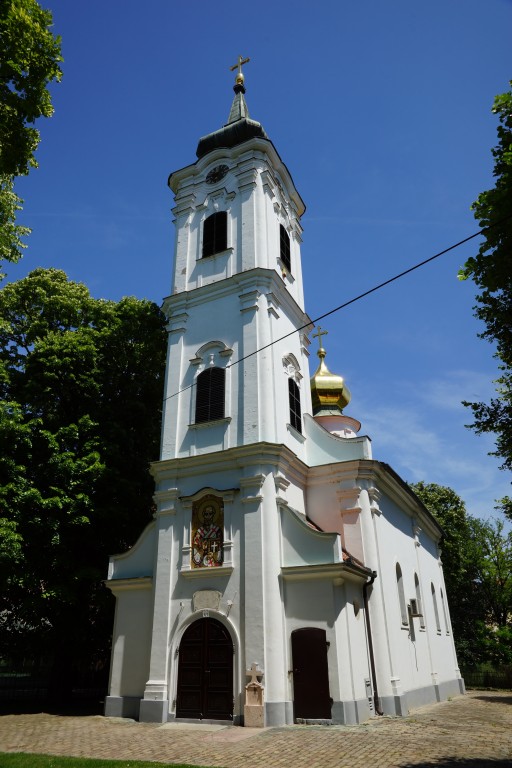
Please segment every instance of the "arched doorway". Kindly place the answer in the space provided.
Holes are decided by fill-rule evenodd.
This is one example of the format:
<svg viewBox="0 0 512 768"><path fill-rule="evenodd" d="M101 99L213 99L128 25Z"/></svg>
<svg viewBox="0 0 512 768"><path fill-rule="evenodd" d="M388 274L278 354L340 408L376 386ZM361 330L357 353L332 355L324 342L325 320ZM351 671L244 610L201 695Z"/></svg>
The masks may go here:
<svg viewBox="0 0 512 768"><path fill-rule="evenodd" d="M203 618L190 625L183 635L179 648L178 681L177 689L176 718L227 720L233 720L233 643L227 628L214 618Z"/></svg>
<svg viewBox="0 0 512 768"><path fill-rule="evenodd" d="M330 719L332 702L330 697L329 686L326 633L324 629L312 628L303 628L292 631L291 637L293 669L294 703L294 719Z"/></svg>

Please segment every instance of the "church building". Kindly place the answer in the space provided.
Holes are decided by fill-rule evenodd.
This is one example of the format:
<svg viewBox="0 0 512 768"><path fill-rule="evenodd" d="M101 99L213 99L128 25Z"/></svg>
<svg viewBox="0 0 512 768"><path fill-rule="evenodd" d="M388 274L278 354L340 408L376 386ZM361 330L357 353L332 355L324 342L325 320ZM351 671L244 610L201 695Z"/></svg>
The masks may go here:
<svg viewBox="0 0 512 768"><path fill-rule="evenodd" d="M236 68L235 95L226 125L198 140L196 162L169 175L176 229L172 288L162 307L168 319L168 348L160 459L150 467L156 484L154 518L128 552L111 557L107 583L116 598L110 685L104 713L155 723L178 719L274 726L303 722L355 724L379 714L406 715L411 708L465 692L454 647L439 547L442 531L426 508L390 466L373 458L370 438L360 433L361 423L343 412L351 398L343 378L328 371L322 329L315 329L305 311L301 267L301 217L306 208L289 172L261 124L248 116L241 56ZM318 346L312 377L309 369L310 339Z"/></svg>

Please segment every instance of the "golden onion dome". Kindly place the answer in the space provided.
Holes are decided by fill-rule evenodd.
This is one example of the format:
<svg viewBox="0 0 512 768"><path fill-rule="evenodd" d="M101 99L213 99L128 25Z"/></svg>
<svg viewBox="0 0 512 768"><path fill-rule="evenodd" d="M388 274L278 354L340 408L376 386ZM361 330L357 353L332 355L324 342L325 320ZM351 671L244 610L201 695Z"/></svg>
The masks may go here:
<svg viewBox="0 0 512 768"><path fill-rule="evenodd" d="M319 365L315 373L311 378L311 384L313 415L330 414L341 414L344 407L351 401L351 394L342 377L330 372L325 363L326 352L321 343L321 336L327 334L318 325L317 332L313 336L319 338L319 348L317 354L320 360Z"/></svg>

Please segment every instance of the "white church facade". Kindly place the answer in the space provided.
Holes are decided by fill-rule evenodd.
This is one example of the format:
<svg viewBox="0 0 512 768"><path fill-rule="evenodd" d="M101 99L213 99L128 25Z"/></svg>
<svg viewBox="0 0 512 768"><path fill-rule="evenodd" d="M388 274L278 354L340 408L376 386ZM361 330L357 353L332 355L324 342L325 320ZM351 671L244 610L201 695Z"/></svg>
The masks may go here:
<svg viewBox="0 0 512 768"><path fill-rule="evenodd" d="M111 557L107 584L116 597L110 684L104 713L155 722L177 719L227 721L243 725L249 669L260 686L261 724L282 725L295 722L358 723L379 713L406 715L410 707L441 700L465 691L456 660L439 550L441 530L427 510L390 466L372 458L371 439L359 435L360 423L342 412L351 397L342 378L328 372L320 328L317 332L319 361L310 379L308 339L314 329L304 307L300 248L304 205L288 170L259 122L249 119L240 64L228 124L198 141L197 162L171 174L169 184L175 197L176 240L172 292L164 303L169 335L160 460L152 464L157 512L130 551Z"/></svg>

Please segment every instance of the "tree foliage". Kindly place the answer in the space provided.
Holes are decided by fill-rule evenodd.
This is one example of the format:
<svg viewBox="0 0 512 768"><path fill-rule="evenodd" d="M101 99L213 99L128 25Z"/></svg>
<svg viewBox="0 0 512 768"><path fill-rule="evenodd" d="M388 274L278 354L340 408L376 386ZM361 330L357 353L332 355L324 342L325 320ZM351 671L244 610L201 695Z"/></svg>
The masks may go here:
<svg viewBox="0 0 512 768"><path fill-rule="evenodd" d="M505 534L503 521L483 521L468 514L463 501L451 488L420 482L410 486L443 528L442 558L446 587L459 663L464 667L470 667L482 662L501 663L512 663L512 533Z"/></svg>
<svg viewBox="0 0 512 768"><path fill-rule="evenodd" d="M5 175L0 175L0 264L4 261L8 261L14 263L20 259L22 251L26 246L22 239L30 233L30 229L16 223L16 218L17 212L21 210L21 200L14 191L14 183L12 177ZM5 276L0 272L0 280Z"/></svg>
<svg viewBox="0 0 512 768"><path fill-rule="evenodd" d="M67 280L63 271L37 269L20 281L6 285L0 292L0 637L0 651L12 653L14 647L20 654L37 646L44 653L57 655L61 669L70 647L75 656L106 653L111 629L110 597L103 586L109 555L132 546L144 525L151 519L153 484L147 468L158 456L165 353L165 333L162 313L153 303L125 297L119 302L92 299L85 286Z"/></svg>
<svg viewBox="0 0 512 768"><path fill-rule="evenodd" d="M512 532L505 533L503 520L489 520L485 521L470 517L469 521L475 559L476 582L481 595L480 603L483 610L483 619L487 625L496 628L512 627Z"/></svg>
<svg viewBox="0 0 512 768"><path fill-rule="evenodd" d="M39 117L49 117L54 113L48 85L61 79L61 62L60 39L51 32L52 16L50 11L43 10L35 0L0 0L0 260L17 261L24 246L22 239L29 230L16 224L16 214L21 208L22 201L14 191L14 181L16 176L27 174L31 167L37 166L35 154L41 135L34 124Z"/></svg>
<svg viewBox="0 0 512 768"><path fill-rule="evenodd" d="M495 161L494 167L495 187L480 194L473 207L475 217L479 222L484 235L478 254L469 259L460 273L462 279L472 278L479 290L476 299L475 314L486 326L481 336L496 345L496 357L502 372L496 383L497 396L488 403L464 403L473 410L474 422L471 426L478 433L493 433L496 437L496 450L494 454L502 460L502 468L512 469L512 204L512 90L496 97L492 111L499 116L498 145L492 150Z"/></svg>

